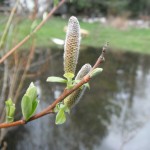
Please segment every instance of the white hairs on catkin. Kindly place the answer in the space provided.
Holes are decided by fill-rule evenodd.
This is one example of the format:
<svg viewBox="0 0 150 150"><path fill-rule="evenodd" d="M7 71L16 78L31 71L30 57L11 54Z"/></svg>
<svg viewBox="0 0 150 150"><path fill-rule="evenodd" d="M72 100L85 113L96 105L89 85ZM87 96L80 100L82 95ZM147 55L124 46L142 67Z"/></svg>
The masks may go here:
<svg viewBox="0 0 150 150"><path fill-rule="evenodd" d="M67 32L66 37L64 48L64 72L67 73L71 73L75 74L76 67L78 59L80 44L80 26L77 18L73 16L71 17L70 18L68 24Z"/></svg>

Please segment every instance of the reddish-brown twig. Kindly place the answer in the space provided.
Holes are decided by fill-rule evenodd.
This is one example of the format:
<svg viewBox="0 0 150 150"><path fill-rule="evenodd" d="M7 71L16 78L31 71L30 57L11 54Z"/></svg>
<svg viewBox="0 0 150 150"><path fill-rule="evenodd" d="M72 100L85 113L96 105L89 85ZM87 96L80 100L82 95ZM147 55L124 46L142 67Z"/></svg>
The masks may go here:
<svg viewBox="0 0 150 150"><path fill-rule="evenodd" d="M0 124L0 128L6 128L14 126L22 125L27 123L31 121L39 118L48 114L53 113L53 109L55 108L56 104L60 102L66 97L76 90L84 84L88 82L91 79L89 74L91 73L88 74L85 76L83 78L79 83L75 85L72 89L68 90L65 89L63 93L50 105L42 111L39 113L30 118L28 121L22 120L17 121L10 123L4 123ZM106 47L107 46L106 44L103 48L102 52L100 56L97 60L94 66L93 66L91 71L90 72L99 66L104 60L104 53L105 55Z"/></svg>
<svg viewBox="0 0 150 150"><path fill-rule="evenodd" d="M0 60L0 65L3 61L4 63L4 60L8 57L20 47L26 42L40 29L46 22L53 14L66 0L61 0L59 4L52 9L44 20L32 31L34 32L32 32L28 35L20 42L13 48L12 49L8 51L9 52L5 54Z"/></svg>

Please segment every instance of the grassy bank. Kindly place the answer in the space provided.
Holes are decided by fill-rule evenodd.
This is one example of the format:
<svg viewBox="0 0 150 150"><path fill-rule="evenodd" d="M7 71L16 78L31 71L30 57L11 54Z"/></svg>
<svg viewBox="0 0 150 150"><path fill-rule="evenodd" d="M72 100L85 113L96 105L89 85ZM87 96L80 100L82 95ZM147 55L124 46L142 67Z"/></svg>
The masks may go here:
<svg viewBox="0 0 150 150"><path fill-rule="evenodd" d="M90 34L86 37L82 39L81 44L81 46L87 46L98 47L102 46L107 40L110 44L110 47L114 49L115 50L125 50L138 52L145 53L150 53L150 29L128 29L123 31L123 30L116 29L108 26L104 26L99 23L93 23L91 24L80 21L81 28L88 30ZM37 46L40 47L47 47L56 46L51 40L51 38L59 38L64 40L65 38L64 26L67 25L68 19L63 19L56 17L58 18L51 18L38 32L36 36L37 40ZM13 39L13 43L16 43L25 37L30 31L31 21L25 19L25 20L16 25L15 29L15 33L16 34L12 35ZM3 30L3 25L0 25L0 32L4 31ZM24 46L27 47L30 42L29 42ZM37 21L40 22L40 20Z"/></svg>

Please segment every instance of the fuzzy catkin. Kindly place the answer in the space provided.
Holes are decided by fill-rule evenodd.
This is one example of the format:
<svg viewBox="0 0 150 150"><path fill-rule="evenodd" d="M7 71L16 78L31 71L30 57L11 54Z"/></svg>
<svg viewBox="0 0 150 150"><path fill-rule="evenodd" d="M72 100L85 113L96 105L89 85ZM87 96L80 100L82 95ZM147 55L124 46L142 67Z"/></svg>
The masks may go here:
<svg viewBox="0 0 150 150"><path fill-rule="evenodd" d="M64 99L64 104L67 105L68 108L71 108L75 106L80 100L85 90L85 87L81 88L83 89L80 88L75 91L70 95ZM78 73L75 79L76 80L80 80L86 75L90 72L91 68L92 68L90 64L86 64L83 66L82 67Z"/></svg>
<svg viewBox="0 0 150 150"><path fill-rule="evenodd" d="M68 24L67 32L65 41L64 50L64 72L66 73L70 73L75 74L75 71L78 59L80 43L80 26L77 18L73 16L71 17L70 18Z"/></svg>

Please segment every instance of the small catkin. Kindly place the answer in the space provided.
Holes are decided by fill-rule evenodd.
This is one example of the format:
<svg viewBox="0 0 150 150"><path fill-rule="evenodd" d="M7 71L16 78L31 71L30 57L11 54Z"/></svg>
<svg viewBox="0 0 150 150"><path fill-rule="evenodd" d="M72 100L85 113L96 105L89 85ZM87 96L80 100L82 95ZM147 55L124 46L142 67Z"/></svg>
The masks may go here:
<svg viewBox="0 0 150 150"><path fill-rule="evenodd" d="M66 37L64 48L64 72L66 73L70 73L75 74L75 71L78 59L80 43L80 26L77 18L73 16L71 17L70 18L68 24L67 32Z"/></svg>
<svg viewBox="0 0 150 150"><path fill-rule="evenodd" d="M83 89L80 88L75 91L70 95L64 99L64 104L67 105L68 108L71 108L75 106L80 100L85 90L85 87L81 88ZM86 75L90 72L91 68L92 68L90 64L86 64L83 66L82 67L78 73L75 79L76 80L80 80Z"/></svg>

